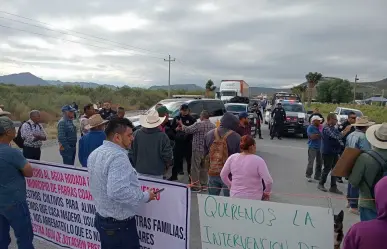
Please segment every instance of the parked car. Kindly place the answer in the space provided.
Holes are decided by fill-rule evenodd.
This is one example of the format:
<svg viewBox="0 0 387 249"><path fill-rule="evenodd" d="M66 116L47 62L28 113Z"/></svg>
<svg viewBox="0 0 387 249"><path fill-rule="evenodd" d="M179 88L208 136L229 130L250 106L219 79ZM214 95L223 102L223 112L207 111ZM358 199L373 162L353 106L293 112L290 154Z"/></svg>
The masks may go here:
<svg viewBox="0 0 387 249"><path fill-rule="evenodd" d="M286 120L284 124L284 134L300 134L304 136L302 137L307 137L307 128L309 124L308 119L308 115L302 103L294 101L289 101L283 100L285 101L281 101L283 107L286 113ZM273 125L273 120L270 116L269 128L270 130L272 123Z"/></svg>
<svg viewBox="0 0 387 249"><path fill-rule="evenodd" d="M342 107L337 107L335 111L333 112L337 114L338 124L339 125L340 125L348 119L348 115L350 112L354 112L358 118L363 116L363 114L360 110L348 108Z"/></svg>
<svg viewBox="0 0 387 249"><path fill-rule="evenodd" d="M226 111L223 102L220 100L213 99L209 99L181 98L176 98L172 99L165 99L156 103L155 105L150 108L144 113L141 115L145 115L154 109L157 104L161 104L167 107L170 112L169 116L171 121L175 117L179 115L181 104L187 104L190 109L192 117L193 115L197 119L199 119L200 114L203 110L207 110L210 115L210 119L212 123L216 124L217 121L220 120L223 115ZM140 115L136 115L138 116L126 117L131 121L136 129L141 128L139 121Z"/></svg>
<svg viewBox="0 0 387 249"><path fill-rule="evenodd" d="M226 104L225 105L226 111L229 112L234 113L232 114L238 115L240 113L244 112L248 112L249 108L248 110L249 105L248 104L238 103L228 103Z"/></svg>

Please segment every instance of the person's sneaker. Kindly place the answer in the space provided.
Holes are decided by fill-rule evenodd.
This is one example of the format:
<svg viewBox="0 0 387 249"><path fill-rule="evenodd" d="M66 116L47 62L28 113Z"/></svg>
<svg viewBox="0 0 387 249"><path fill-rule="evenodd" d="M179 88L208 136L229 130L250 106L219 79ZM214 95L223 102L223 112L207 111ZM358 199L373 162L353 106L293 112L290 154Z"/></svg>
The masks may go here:
<svg viewBox="0 0 387 249"><path fill-rule="evenodd" d="M322 180L321 179L321 177L319 176L314 176L314 179L318 181Z"/></svg>
<svg viewBox="0 0 387 249"><path fill-rule="evenodd" d="M344 193L341 191L336 187L331 187L329 190L329 192L336 194L342 195Z"/></svg>
<svg viewBox="0 0 387 249"><path fill-rule="evenodd" d="M327 190L323 185L319 184L318 187L318 189L324 192L327 192Z"/></svg>
<svg viewBox="0 0 387 249"><path fill-rule="evenodd" d="M349 210L348 211L353 214L358 215L360 215L359 210L355 208L349 208Z"/></svg>
<svg viewBox="0 0 387 249"><path fill-rule="evenodd" d="M346 208L350 208L350 204L347 200L346 207Z"/></svg>
<svg viewBox="0 0 387 249"><path fill-rule="evenodd" d="M344 183L342 179L343 178L339 178L338 177L337 182L342 183Z"/></svg>
<svg viewBox="0 0 387 249"><path fill-rule="evenodd" d="M311 177L306 176L308 177L306 177L307 181L308 182L312 182L312 181Z"/></svg>
<svg viewBox="0 0 387 249"><path fill-rule="evenodd" d="M194 193L200 193L201 191L202 190L198 187L191 187L191 192Z"/></svg>
<svg viewBox="0 0 387 249"><path fill-rule="evenodd" d="M184 175L184 171L181 171L177 174L181 175Z"/></svg>
<svg viewBox="0 0 387 249"><path fill-rule="evenodd" d="M273 140L273 137L271 137L270 140Z"/></svg>
<svg viewBox="0 0 387 249"><path fill-rule="evenodd" d="M176 177L170 176L172 177L168 178L168 181L176 181L179 179Z"/></svg>
<svg viewBox="0 0 387 249"><path fill-rule="evenodd" d="M259 139L263 139L263 137L259 137Z"/></svg>

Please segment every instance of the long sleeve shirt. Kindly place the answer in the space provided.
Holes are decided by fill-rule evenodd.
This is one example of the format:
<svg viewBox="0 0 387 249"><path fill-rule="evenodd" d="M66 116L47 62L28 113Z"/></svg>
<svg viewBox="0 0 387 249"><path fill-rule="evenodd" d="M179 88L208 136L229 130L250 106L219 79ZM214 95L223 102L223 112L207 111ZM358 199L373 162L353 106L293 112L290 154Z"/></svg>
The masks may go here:
<svg viewBox="0 0 387 249"><path fill-rule="evenodd" d="M69 149L76 146L77 140L77 133L75 125L74 126L73 121L65 118L63 118L59 120L58 125L58 141L60 145L61 146L62 146L64 150L68 150Z"/></svg>
<svg viewBox="0 0 387 249"><path fill-rule="evenodd" d="M371 150L371 145L368 141L366 137L365 133L357 129L355 131L348 135L348 136L346 139L346 147L355 148L359 149L363 151Z"/></svg>
<svg viewBox="0 0 387 249"><path fill-rule="evenodd" d="M322 154L336 154L336 155L340 154L342 146L343 146L342 138L342 134L338 131L338 129L333 126L327 124L323 127L322 134L322 144L321 148Z"/></svg>
<svg viewBox="0 0 387 249"><path fill-rule="evenodd" d="M41 140L37 140L36 141L35 136L40 136L45 138L47 137L46 133L41 125L35 123L31 120L27 120L21 127L21 137L23 138L24 142L24 146L28 147L39 148L43 145Z"/></svg>
<svg viewBox="0 0 387 249"><path fill-rule="evenodd" d="M105 140L102 145L92 152L89 156L87 166L90 177L90 190L94 200L96 211L103 217L107 217L122 220L135 216L142 204L147 202L150 196L148 192L143 192L135 170L132 166L127 155L127 151L118 145L109 141Z"/></svg>
<svg viewBox="0 0 387 249"><path fill-rule="evenodd" d="M80 162L83 167L87 167L87 160L90 154L97 148L103 144L103 142L106 138L105 132L101 130L95 131L91 130L91 131L82 137L79 141L79 148L78 157Z"/></svg>
<svg viewBox="0 0 387 249"><path fill-rule="evenodd" d="M247 199L261 200L263 195L263 188L262 179L265 184L266 189L265 190L266 193L270 193L272 188L273 180L269 172L266 164L264 160L260 157L256 155L245 155L238 153L230 156L227 160L222 170L220 175L223 181L230 189L230 193L231 197L235 197ZM229 177L230 173L233 176L231 181Z"/></svg>
<svg viewBox="0 0 387 249"><path fill-rule="evenodd" d="M204 137L209 131L214 130L216 126L209 120L202 120L204 121L197 122L190 126L182 126L182 130L187 134L193 134L192 149L192 151L199 152L204 154Z"/></svg>

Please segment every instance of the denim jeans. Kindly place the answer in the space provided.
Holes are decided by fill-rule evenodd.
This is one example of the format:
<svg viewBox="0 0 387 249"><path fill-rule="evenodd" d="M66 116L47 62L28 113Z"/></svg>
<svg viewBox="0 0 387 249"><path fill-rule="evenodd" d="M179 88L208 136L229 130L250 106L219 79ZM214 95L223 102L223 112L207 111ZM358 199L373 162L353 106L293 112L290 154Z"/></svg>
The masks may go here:
<svg viewBox="0 0 387 249"><path fill-rule="evenodd" d="M105 218L96 213L95 218L95 226L98 231L100 235L101 249L140 249L140 243L136 223L136 219L133 217L122 221L116 220L112 218Z"/></svg>
<svg viewBox="0 0 387 249"><path fill-rule="evenodd" d="M363 221L367 221L372 220L377 218L377 214L375 210L367 208L360 207L359 209L360 215L360 220Z"/></svg>
<svg viewBox="0 0 387 249"><path fill-rule="evenodd" d="M26 202L22 202L9 207L4 208L0 208L0 249L8 249L9 244L11 243L10 232L10 226L14 231L14 233L17 240L18 249L34 249L33 242L33 236L34 236L31 222L30 213Z"/></svg>
<svg viewBox="0 0 387 249"><path fill-rule="evenodd" d="M63 164L70 165L74 165L75 163L76 151L76 147L73 147L67 150L61 150L60 153L62 157L63 161Z"/></svg>
<svg viewBox="0 0 387 249"><path fill-rule="evenodd" d="M350 205L350 208L354 208L357 209L358 207L359 189L354 187L349 183L348 182L347 195L348 201Z"/></svg>
<svg viewBox="0 0 387 249"><path fill-rule="evenodd" d="M334 168L338 160L338 155L336 154L323 154L322 156L324 167L323 166L323 171L321 179L319 183L320 185L324 186L327 180L327 178L332 169ZM337 186L336 181L337 177L331 175L331 188L336 188Z"/></svg>
<svg viewBox="0 0 387 249"><path fill-rule="evenodd" d="M223 182L220 176L209 176L208 185L208 193L211 195L215 195L219 196L221 192L222 189L223 191L223 195L227 197L230 196L230 192L228 188Z"/></svg>

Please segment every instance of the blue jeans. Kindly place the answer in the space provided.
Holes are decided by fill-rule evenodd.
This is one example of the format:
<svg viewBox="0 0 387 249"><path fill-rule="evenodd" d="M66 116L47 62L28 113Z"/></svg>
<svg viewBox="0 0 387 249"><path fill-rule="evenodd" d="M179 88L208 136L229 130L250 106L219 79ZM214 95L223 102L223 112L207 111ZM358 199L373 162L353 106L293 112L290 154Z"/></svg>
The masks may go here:
<svg viewBox="0 0 387 249"><path fill-rule="evenodd" d="M223 195L227 197L230 196L230 192L228 188L223 182L220 176L209 176L208 185L208 193L211 195L215 195L219 196L221 192L222 189L223 191Z"/></svg>
<svg viewBox="0 0 387 249"><path fill-rule="evenodd" d="M33 238L34 236L31 222L30 213L26 201L18 204L4 208L0 208L0 249L8 249L9 244L11 243L10 232L10 227L12 227L14 231L15 236L17 240L18 249L34 249L33 242Z"/></svg>
<svg viewBox="0 0 387 249"><path fill-rule="evenodd" d="M76 151L76 147L72 147L72 148L65 150L61 150L60 153L62 157L63 161L63 164L70 165L74 165L75 163Z"/></svg>
<svg viewBox="0 0 387 249"><path fill-rule="evenodd" d="M136 224L136 220L134 217L122 221L116 220L112 218L105 218L96 213L95 218L95 226L98 231L100 235L101 249L140 249L140 243Z"/></svg>
<svg viewBox="0 0 387 249"><path fill-rule="evenodd" d="M354 187L349 183L348 182L347 194L347 198L349 199L348 201L351 209L352 208L357 209L358 207L359 189L355 187Z"/></svg>
<svg viewBox="0 0 387 249"><path fill-rule="evenodd" d="M367 221L372 220L377 218L377 214L376 211L371 209L367 208L360 207L359 209L360 213L360 220L363 221Z"/></svg>

